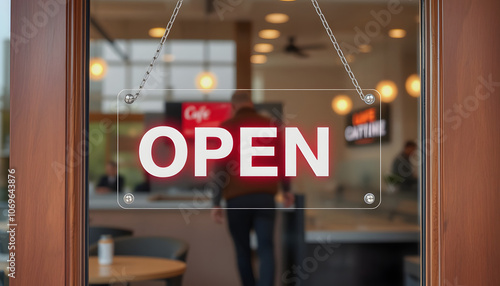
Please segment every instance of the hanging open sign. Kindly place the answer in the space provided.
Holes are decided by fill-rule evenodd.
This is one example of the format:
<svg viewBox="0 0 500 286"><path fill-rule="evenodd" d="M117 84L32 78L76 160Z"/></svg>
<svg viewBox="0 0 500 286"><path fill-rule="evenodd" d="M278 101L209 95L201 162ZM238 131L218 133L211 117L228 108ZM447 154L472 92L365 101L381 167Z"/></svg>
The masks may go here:
<svg viewBox="0 0 500 286"><path fill-rule="evenodd" d="M377 95L375 103L368 105L360 99L357 90L287 90L247 90L261 93L268 102L254 104L256 112L268 118L267 123L257 124L251 122L236 126L226 124L234 116L231 104L220 99L229 99L236 90L215 90L209 95L218 101L189 101L179 101L180 96L174 95L178 90L143 90L142 95L129 105L124 100L125 96L133 91L124 89L117 98L117 143L116 155L119 173L124 177L126 193L117 193L117 198L122 207L140 209L168 209L211 208L211 185L220 183L221 179L228 176L220 171L226 165L231 178L237 177L239 182L248 182L254 185L285 181L289 182L293 191L306 194L307 209L371 209L377 207L381 200L381 167L390 168L390 162L382 162L381 138L375 123L382 120L380 116L384 111L376 91L370 90L365 92ZM370 137L371 143L363 148L350 148L346 136L346 125L350 125L352 120L352 126L358 126L357 134ZM339 95L350 97L352 101L352 112L347 115L337 114L332 108L333 99ZM165 201L151 203L145 198L152 194L163 197ZM188 98L196 98L199 90L180 90ZM147 186L147 193L133 193L136 185ZM129 204L124 201L124 196L131 191L136 200ZM173 94L174 101L165 101L163 94ZM371 198L367 204L366 197ZM186 201L190 196L194 199Z"/></svg>

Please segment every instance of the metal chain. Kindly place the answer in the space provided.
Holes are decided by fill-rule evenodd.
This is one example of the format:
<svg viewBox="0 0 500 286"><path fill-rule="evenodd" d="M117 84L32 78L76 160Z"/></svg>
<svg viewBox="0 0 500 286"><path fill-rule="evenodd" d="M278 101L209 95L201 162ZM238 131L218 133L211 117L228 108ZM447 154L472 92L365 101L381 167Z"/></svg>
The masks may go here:
<svg viewBox="0 0 500 286"><path fill-rule="evenodd" d="M133 103L137 98L140 94L146 83L153 69L154 65L156 61L159 57L162 49L172 28L176 18L178 14L183 3L183 0L178 0L170 19L167 25L163 36L162 37L154 55L151 62L148 67L139 86L139 88L135 94L136 95L128 94L126 95L125 100L128 103Z"/></svg>
<svg viewBox="0 0 500 286"><path fill-rule="evenodd" d="M375 100L374 96L370 94L364 95L362 90L357 81L354 74L351 69L326 19L322 12L317 0L311 0L312 3L328 35L337 53L357 92L362 100L371 105ZM183 0L178 0L170 19L166 27L165 32L160 41L153 58L146 71L135 95L129 94L125 95L125 102L131 104L137 99L145 85L153 69L155 63L158 58L177 16L183 3Z"/></svg>
<svg viewBox="0 0 500 286"><path fill-rule="evenodd" d="M356 79L354 74L351 69L344 54L337 41L323 13L322 12L317 0L311 0L312 3L326 31L338 55L356 90L362 100L369 104L374 103L374 96L370 94L364 95L362 90Z"/></svg>

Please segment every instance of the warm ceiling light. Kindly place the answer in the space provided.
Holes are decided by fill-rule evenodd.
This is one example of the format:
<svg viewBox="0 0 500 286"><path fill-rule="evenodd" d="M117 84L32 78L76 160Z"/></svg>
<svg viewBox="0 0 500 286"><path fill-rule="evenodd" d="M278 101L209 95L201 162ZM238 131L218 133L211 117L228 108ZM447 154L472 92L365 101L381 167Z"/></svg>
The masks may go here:
<svg viewBox="0 0 500 286"><path fill-rule="evenodd" d="M171 54L164 54L162 58L163 61L166 62L173 62L175 60L175 56Z"/></svg>
<svg viewBox="0 0 500 286"><path fill-rule="evenodd" d="M404 38L406 35L406 31L403 29L391 29L390 31L389 29L388 35L392 38Z"/></svg>
<svg viewBox="0 0 500 286"><path fill-rule="evenodd" d="M165 28L159 27L155 27L157 28L151 28L148 33L150 37L156 38L160 38L164 35L165 31Z"/></svg>
<svg viewBox="0 0 500 286"><path fill-rule="evenodd" d="M285 14L281 13L272 13L265 16L265 20L270 23L275 24L280 24L288 22L289 18L289 16Z"/></svg>
<svg viewBox="0 0 500 286"><path fill-rule="evenodd" d="M367 53L371 52L372 48L372 46L367 44L363 44L358 46L358 50L363 53Z"/></svg>
<svg viewBox="0 0 500 286"><path fill-rule="evenodd" d="M416 74L412 74L407 78L405 86L407 91L410 96L415 97L419 97L421 89L420 90L421 85L419 76Z"/></svg>
<svg viewBox="0 0 500 286"><path fill-rule="evenodd" d="M217 80L214 74L209 72L202 72L197 76L196 81L197 88L203 91L204 92L208 92L214 89L217 85Z"/></svg>
<svg viewBox="0 0 500 286"><path fill-rule="evenodd" d="M257 64L263 64L267 62L267 56L263 55L252 55L250 61L252 62L250 63Z"/></svg>
<svg viewBox="0 0 500 286"><path fill-rule="evenodd" d="M90 59L90 79L96 81L102 80L106 74L107 70L107 65L106 61L101 58L94 58Z"/></svg>
<svg viewBox="0 0 500 286"><path fill-rule="evenodd" d="M332 101L331 105L334 112L340 115L345 115L349 113L352 109L352 101L349 96L343 95L337 95Z"/></svg>
<svg viewBox="0 0 500 286"><path fill-rule="evenodd" d="M381 97L382 102L391 102L396 98L398 91L396 84L392 81L388 80L384 80L384 81L379 82L376 87L376 90L380 93Z"/></svg>
<svg viewBox="0 0 500 286"><path fill-rule="evenodd" d="M254 46L254 51L260 53L268 53L273 51L274 50L274 46L272 44L264 43L259 43Z"/></svg>
<svg viewBox="0 0 500 286"><path fill-rule="evenodd" d="M260 38L265 39L275 39L279 37L280 37L280 33L278 30L272 29L266 29L259 31L259 33L258 34Z"/></svg>

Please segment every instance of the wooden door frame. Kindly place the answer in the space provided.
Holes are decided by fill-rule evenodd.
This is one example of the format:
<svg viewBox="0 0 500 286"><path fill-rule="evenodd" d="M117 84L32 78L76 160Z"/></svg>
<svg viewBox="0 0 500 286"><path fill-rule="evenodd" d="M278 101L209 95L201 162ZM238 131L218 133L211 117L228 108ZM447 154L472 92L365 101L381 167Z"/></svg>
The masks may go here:
<svg viewBox="0 0 500 286"><path fill-rule="evenodd" d="M500 249L497 244L500 239L500 230L497 226L500 218L500 178L497 174L500 170L498 142L500 142L499 114L500 100L500 70L498 54L500 41L494 34L495 28L500 26L500 21L495 13L500 9L500 2L492 0L485 0L475 4L473 0L426 0L422 2L423 13L423 45L422 76L423 80L422 117L424 121L422 133L423 192L422 263L422 280L427 285L457 286L462 285L490 285L498 280L495 269L500 263Z"/></svg>
<svg viewBox="0 0 500 286"><path fill-rule="evenodd" d="M16 256L17 260L16 279L10 278L10 285L86 285L87 275L86 247L87 195L87 161L88 95L88 26L89 0L56 0L46 1L16 0L11 2L11 66L10 74L11 96L11 151L10 168L16 169L17 209Z"/></svg>

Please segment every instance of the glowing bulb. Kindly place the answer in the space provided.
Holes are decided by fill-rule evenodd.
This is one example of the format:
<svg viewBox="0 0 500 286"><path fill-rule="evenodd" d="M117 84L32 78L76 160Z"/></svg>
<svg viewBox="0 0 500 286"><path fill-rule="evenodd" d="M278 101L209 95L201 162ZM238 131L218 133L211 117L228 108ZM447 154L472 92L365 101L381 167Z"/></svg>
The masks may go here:
<svg viewBox="0 0 500 286"><path fill-rule="evenodd" d="M419 76L416 74L411 74L406 81L405 87L409 95L413 97L419 97L420 95L420 86L421 88L420 80Z"/></svg>
<svg viewBox="0 0 500 286"><path fill-rule="evenodd" d="M92 58L90 61L90 79L96 81L102 80L106 74L107 68L107 62L100 58Z"/></svg>
<svg viewBox="0 0 500 286"><path fill-rule="evenodd" d="M208 91L212 90L216 87L217 83L217 81L215 75L209 72L203 72L198 75L196 80L197 88L203 91Z"/></svg>
<svg viewBox="0 0 500 286"><path fill-rule="evenodd" d="M254 48L255 52L262 53L268 53L273 51L274 50L274 46L272 44L264 43L259 43L254 46Z"/></svg>
<svg viewBox="0 0 500 286"><path fill-rule="evenodd" d="M363 44L358 46L358 50L363 53L367 53L371 52L372 48L372 46L367 44Z"/></svg>
<svg viewBox="0 0 500 286"><path fill-rule="evenodd" d="M378 83L376 88L379 92L381 96L381 100L384 102L391 102L396 98L398 90L396 85L393 81L387 80L385 80Z"/></svg>
<svg viewBox="0 0 500 286"><path fill-rule="evenodd" d="M267 56L263 55L252 55L250 59L251 63L256 64L263 64L267 62Z"/></svg>
<svg viewBox="0 0 500 286"><path fill-rule="evenodd" d="M334 112L340 115L345 115L349 113L352 109L352 101L348 96L344 95L337 95L332 101L331 105Z"/></svg>
<svg viewBox="0 0 500 286"><path fill-rule="evenodd" d="M213 80L210 76L206 75L200 79L200 84L203 89L211 89L211 88L213 85Z"/></svg>
<svg viewBox="0 0 500 286"><path fill-rule="evenodd" d="M289 18L289 16L285 14L281 13L272 13L265 16L265 20L270 23L275 24L280 24L288 22Z"/></svg>
<svg viewBox="0 0 500 286"><path fill-rule="evenodd" d="M404 38L406 35L406 31L403 29L391 29L390 31L389 29L388 35L392 38Z"/></svg>
<svg viewBox="0 0 500 286"><path fill-rule="evenodd" d="M280 33L278 30L272 29L266 29L259 31L259 33L258 34L260 38L265 39L275 39L279 37L280 37Z"/></svg>
<svg viewBox="0 0 500 286"><path fill-rule="evenodd" d="M99 75L103 74L104 70L104 67L99 63L94 63L91 67L91 71L93 75L99 76Z"/></svg>
<svg viewBox="0 0 500 286"><path fill-rule="evenodd" d="M164 35L165 31L165 28L159 27L154 27L156 28L151 28L148 33L150 37L156 38L160 38Z"/></svg>

